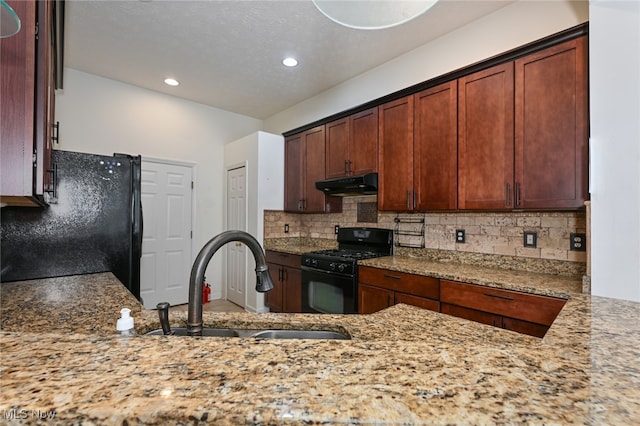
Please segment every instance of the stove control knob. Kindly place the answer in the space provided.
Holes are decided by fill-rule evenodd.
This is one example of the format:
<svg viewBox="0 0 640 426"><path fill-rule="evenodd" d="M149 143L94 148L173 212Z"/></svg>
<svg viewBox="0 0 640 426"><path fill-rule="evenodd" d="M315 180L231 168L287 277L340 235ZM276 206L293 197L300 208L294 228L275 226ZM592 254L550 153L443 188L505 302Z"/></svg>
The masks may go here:
<svg viewBox="0 0 640 426"><path fill-rule="evenodd" d="M329 267L333 270L337 269L336 268L336 263L333 262L329 264Z"/></svg>
<svg viewBox="0 0 640 426"><path fill-rule="evenodd" d="M338 269L340 272L344 271L345 267L345 265L343 264L339 264L338 267Z"/></svg>
<svg viewBox="0 0 640 426"><path fill-rule="evenodd" d="M312 259L312 264L313 266L317 266L318 262L316 259Z"/></svg>

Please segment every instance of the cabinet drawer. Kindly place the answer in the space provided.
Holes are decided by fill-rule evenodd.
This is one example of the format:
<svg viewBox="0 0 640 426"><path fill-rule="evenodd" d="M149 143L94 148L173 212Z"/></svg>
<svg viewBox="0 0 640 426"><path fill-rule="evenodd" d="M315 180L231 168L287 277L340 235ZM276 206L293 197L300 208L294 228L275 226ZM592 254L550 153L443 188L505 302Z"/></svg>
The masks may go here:
<svg viewBox="0 0 640 426"><path fill-rule="evenodd" d="M441 302L478 310L544 325L551 325L557 315L565 304L566 300L545 296L534 295L515 291L498 289L484 286L441 280Z"/></svg>
<svg viewBox="0 0 640 426"><path fill-rule="evenodd" d="M266 259L268 263L272 263L290 267L300 269L301 265L301 256L299 255L285 253L268 250L266 253Z"/></svg>
<svg viewBox="0 0 640 426"><path fill-rule="evenodd" d="M368 284L383 288L408 294L438 300L440 296L440 280L435 278L369 267L362 266L358 268L359 278L359 282Z"/></svg>

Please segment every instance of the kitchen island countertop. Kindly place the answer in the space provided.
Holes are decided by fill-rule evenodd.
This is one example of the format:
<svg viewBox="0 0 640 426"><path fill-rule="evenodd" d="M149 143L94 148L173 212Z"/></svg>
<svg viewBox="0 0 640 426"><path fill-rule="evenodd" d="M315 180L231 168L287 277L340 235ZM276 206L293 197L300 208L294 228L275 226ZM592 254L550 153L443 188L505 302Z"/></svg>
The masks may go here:
<svg viewBox="0 0 640 426"><path fill-rule="evenodd" d="M573 293L543 340L400 304L373 315L348 315L205 313L205 325L241 328L318 328L348 331L353 340L258 340L250 338L188 338L157 336L117 337L113 330L123 304L132 309L139 333L158 327L156 311L143 310L112 274L106 274L0 284L2 313L0 398L0 425L22 415L27 423L45 422L38 416L48 416L54 423L133 424L225 424L374 423L431 424L458 423L631 424L640 422L640 304ZM187 314L171 314L173 325L183 325ZM45 321L40 312L49 312Z"/></svg>

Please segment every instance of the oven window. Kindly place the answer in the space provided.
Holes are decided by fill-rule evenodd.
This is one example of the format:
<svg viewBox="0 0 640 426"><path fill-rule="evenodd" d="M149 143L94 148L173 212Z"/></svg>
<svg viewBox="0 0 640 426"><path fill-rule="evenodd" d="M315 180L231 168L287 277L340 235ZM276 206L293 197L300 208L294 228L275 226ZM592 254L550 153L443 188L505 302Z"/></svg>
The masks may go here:
<svg viewBox="0 0 640 426"><path fill-rule="evenodd" d="M309 291L308 296L309 307L319 312L333 314L339 314L344 313L344 294L342 288L338 286L319 281L311 280L308 286Z"/></svg>

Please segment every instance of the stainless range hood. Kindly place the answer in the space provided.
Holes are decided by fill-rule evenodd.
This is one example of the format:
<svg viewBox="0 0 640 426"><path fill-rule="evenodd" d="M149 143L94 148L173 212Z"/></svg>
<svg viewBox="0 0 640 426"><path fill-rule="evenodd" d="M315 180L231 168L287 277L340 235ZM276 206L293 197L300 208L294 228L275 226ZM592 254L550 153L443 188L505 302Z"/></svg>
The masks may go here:
<svg viewBox="0 0 640 426"><path fill-rule="evenodd" d="M315 185L317 189L323 191L325 194L335 196L348 196L371 195L377 194L378 190L378 173L369 173L367 174L331 179L316 182Z"/></svg>

